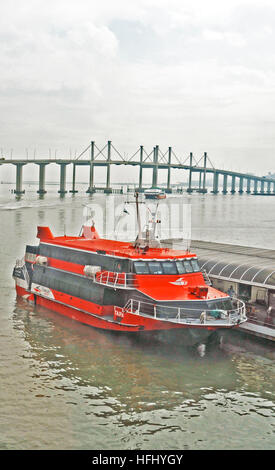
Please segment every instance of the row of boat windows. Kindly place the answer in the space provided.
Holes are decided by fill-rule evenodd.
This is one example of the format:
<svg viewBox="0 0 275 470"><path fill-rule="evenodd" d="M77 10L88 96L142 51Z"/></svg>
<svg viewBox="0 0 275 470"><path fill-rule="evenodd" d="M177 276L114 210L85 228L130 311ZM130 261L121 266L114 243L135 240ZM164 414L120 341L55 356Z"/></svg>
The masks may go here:
<svg viewBox="0 0 275 470"><path fill-rule="evenodd" d="M94 253L65 248L60 246L48 245L41 243L39 247L39 254L50 258L59 259L67 262L84 265L92 265L101 266L105 270L114 271L118 270L116 266L119 264L120 266L120 271L129 272L129 260L119 259L119 260L103 254Z"/></svg>
<svg viewBox="0 0 275 470"><path fill-rule="evenodd" d="M43 256L50 257L57 259L61 259L65 261L85 265L89 264L94 265L98 265L102 267L102 269L121 272L128 272L132 270L131 265L128 260L117 259L93 253L77 251L78 250L70 250L61 246L48 245L41 243L39 249L39 254ZM134 271L138 274L184 274L188 273L199 272L200 270L197 259L193 259L191 260L187 260L165 261L161 262L155 261L138 261L134 262Z"/></svg>
<svg viewBox="0 0 275 470"><path fill-rule="evenodd" d="M197 259L193 259L191 260L187 260L165 261L161 262L155 261L138 261L134 262L134 269L136 274L150 274L159 275L164 274L171 275L186 274L200 271L200 268Z"/></svg>
<svg viewBox="0 0 275 470"><path fill-rule="evenodd" d="M92 285L89 279L82 278L76 275L70 273L66 273L49 268L35 266L33 274L32 282L36 283L54 290L61 292L90 301L97 303L102 303L103 299L103 291L98 286Z"/></svg>
<svg viewBox="0 0 275 470"><path fill-rule="evenodd" d="M107 289L107 290L91 282L91 280L74 274L56 270L48 267L42 267L35 264L33 272L32 282L69 295L101 305L114 305L122 306L127 302L118 292Z"/></svg>

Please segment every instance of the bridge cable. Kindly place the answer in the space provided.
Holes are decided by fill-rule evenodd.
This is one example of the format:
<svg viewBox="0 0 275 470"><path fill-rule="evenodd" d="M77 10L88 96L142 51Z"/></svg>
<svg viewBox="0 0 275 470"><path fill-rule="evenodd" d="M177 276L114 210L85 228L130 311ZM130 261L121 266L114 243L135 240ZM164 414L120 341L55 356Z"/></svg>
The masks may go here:
<svg viewBox="0 0 275 470"><path fill-rule="evenodd" d="M91 144L89 144L89 146L76 158L74 158L74 160L78 160L91 146Z"/></svg>

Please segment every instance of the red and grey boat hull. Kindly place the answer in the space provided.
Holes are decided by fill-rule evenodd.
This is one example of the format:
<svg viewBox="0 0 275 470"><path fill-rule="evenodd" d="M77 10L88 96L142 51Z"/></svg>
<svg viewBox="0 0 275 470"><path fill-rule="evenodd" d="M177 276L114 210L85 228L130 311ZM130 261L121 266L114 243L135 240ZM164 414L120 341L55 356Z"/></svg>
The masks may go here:
<svg viewBox="0 0 275 470"><path fill-rule="evenodd" d="M162 333L169 332L188 337L191 343L197 343L204 340L217 330L235 327L246 319L244 306L237 300L233 310L226 311L226 302L232 303L229 296L207 286L193 255L165 249L155 248L143 251L125 243L99 239L97 234L93 231L93 238L77 237L54 237L48 228L39 227L38 236L42 242L37 246L27 246L24 260L18 261L13 272L18 296L81 323L104 330L128 333ZM154 269L153 274L148 269Z"/></svg>

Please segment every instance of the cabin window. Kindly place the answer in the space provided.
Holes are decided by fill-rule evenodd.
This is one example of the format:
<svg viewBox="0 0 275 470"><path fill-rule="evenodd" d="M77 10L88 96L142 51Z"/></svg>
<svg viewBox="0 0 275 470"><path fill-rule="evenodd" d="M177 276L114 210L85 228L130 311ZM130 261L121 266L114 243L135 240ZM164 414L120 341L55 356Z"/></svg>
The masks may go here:
<svg viewBox="0 0 275 470"><path fill-rule="evenodd" d="M185 274L186 272L184 265L182 261L176 261L177 271L178 269L178 274Z"/></svg>
<svg viewBox="0 0 275 470"><path fill-rule="evenodd" d="M170 274L168 275L178 274L177 267L175 262L167 261L169 262L162 262L162 266L163 268L164 274Z"/></svg>
<svg viewBox="0 0 275 470"><path fill-rule="evenodd" d="M185 261L183 262L184 264L184 268L185 266L186 273L192 273L193 271L193 269L190 261Z"/></svg>
<svg viewBox="0 0 275 470"><path fill-rule="evenodd" d="M191 260L191 264L194 272L196 272L200 271L200 268L197 260L196 259L192 259L194 260Z"/></svg>
<svg viewBox="0 0 275 470"><path fill-rule="evenodd" d="M157 261L138 261L134 262L134 269L137 274L145 274L162 275L160 274L171 275L186 274L196 272L200 272L200 268L197 259L193 259L189 260L161 261L163 262Z"/></svg>
<svg viewBox="0 0 275 470"><path fill-rule="evenodd" d="M149 270L148 266L146 262L135 262L134 265L136 274L149 274Z"/></svg>
<svg viewBox="0 0 275 470"><path fill-rule="evenodd" d="M151 274L163 274L163 272L162 267L160 262L148 262L149 268Z"/></svg>
<svg viewBox="0 0 275 470"><path fill-rule="evenodd" d="M225 299L227 300L224 300L221 302L222 306L221 308L227 310L233 310L233 305L230 299Z"/></svg>
<svg viewBox="0 0 275 470"><path fill-rule="evenodd" d="M114 272L119 272L119 273L123 272L123 270L122 263L120 261L116 261L114 267Z"/></svg>

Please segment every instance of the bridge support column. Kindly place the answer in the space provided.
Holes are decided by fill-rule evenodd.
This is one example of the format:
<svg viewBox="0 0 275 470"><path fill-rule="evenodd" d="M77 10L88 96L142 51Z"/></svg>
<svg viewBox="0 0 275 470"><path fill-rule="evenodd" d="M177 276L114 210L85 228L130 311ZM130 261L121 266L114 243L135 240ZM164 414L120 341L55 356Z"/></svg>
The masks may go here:
<svg viewBox="0 0 275 470"><path fill-rule="evenodd" d="M228 176L229 175L225 174L223 176L223 188L222 192L223 194L227 194L228 190L227 192L227 180Z"/></svg>
<svg viewBox="0 0 275 470"><path fill-rule="evenodd" d="M207 154L208 153L204 152L204 165L203 182L203 186L202 191L203 193L207 193L206 184L206 174L207 158Z"/></svg>
<svg viewBox="0 0 275 470"><path fill-rule="evenodd" d="M77 164L73 163L73 171L72 186L72 190L71 188L70 193L74 193L72 194L79 192L75 189L76 177L76 165Z"/></svg>
<svg viewBox="0 0 275 470"><path fill-rule="evenodd" d="M231 188L231 192L233 195L236 191L235 192L236 179L235 175L232 175Z"/></svg>
<svg viewBox="0 0 275 470"><path fill-rule="evenodd" d="M261 180L261 191L260 189L261 194L264 194L265 192L265 181Z"/></svg>
<svg viewBox="0 0 275 470"><path fill-rule="evenodd" d="M192 164L193 156L192 152L190 152L190 156L189 165L190 166L189 173L189 182L187 190L188 193L192 193L193 192L192 185Z"/></svg>
<svg viewBox="0 0 275 470"><path fill-rule="evenodd" d="M239 180L239 193L242 194L243 192L243 177L240 177Z"/></svg>
<svg viewBox="0 0 275 470"><path fill-rule="evenodd" d="M22 187L23 179L23 169L24 163L16 163L16 188L13 192L16 194L24 194L25 192Z"/></svg>
<svg viewBox="0 0 275 470"><path fill-rule="evenodd" d="M247 191L245 191L249 194L251 191L251 180L249 177L247 180Z"/></svg>
<svg viewBox="0 0 275 470"><path fill-rule="evenodd" d="M45 190L45 170L46 164L42 163L39 163L39 188L37 192L39 194L44 194L48 191Z"/></svg>
<svg viewBox="0 0 275 470"><path fill-rule="evenodd" d="M255 179L254 182L254 189L253 193L256 194L258 193L258 180Z"/></svg>
<svg viewBox="0 0 275 470"><path fill-rule="evenodd" d="M273 184L272 182L273 186L273 193L275 193L275 180Z"/></svg>
<svg viewBox="0 0 275 470"><path fill-rule="evenodd" d="M89 176L89 186L86 192L87 193L93 193L95 192L94 181L94 145L95 145L94 141L91 141L91 153L90 157Z"/></svg>
<svg viewBox="0 0 275 470"><path fill-rule="evenodd" d="M140 158L139 175L139 186L138 190L139 192L143 192L144 191L143 186L143 165L142 167L143 161L143 150L144 150L143 146L140 146Z"/></svg>
<svg viewBox="0 0 275 470"><path fill-rule="evenodd" d="M215 171L215 173L213 175L213 188L212 193L216 194L220 191L218 191L219 173Z"/></svg>
<svg viewBox="0 0 275 470"><path fill-rule="evenodd" d="M167 178L167 186L165 190L166 193L172 193L171 184L171 169L170 164L171 166L172 147L169 147L168 150L168 163Z"/></svg>
<svg viewBox="0 0 275 470"><path fill-rule="evenodd" d="M159 146L157 145L158 146L154 147L153 159L154 163L153 169L152 180L152 188L157 188L158 182L158 152Z"/></svg>
<svg viewBox="0 0 275 470"><path fill-rule="evenodd" d="M110 186L110 173L111 149L111 141L108 141L108 145L107 162L107 173L106 182L106 186L104 190L104 193L112 193L112 189Z"/></svg>
<svg viewBox="0 0 275 470"><path fill-rule="evenodd" d="M208 153L204 152L204 156L203 173L203 179L202 188L200 188L198 192L201 193L207 193L206 184L206 172L207 158L207 154Z"/></svg>
<svg viewBox="0 0 275 470"><path fill-rule="evenodd" d="M269 180L267 183L267 193L270 194L271 192L271 183Z"/></svg>
<svg viewBox="0 0 275 470"><path fill-rule="evenodd" d="M58 192L58 193L63 194L67 193L66 188L66 169L67 163L58 163L60 166L60 188Z"/></svg>
<svg viewBox="0 0 275 470"><path fill-rule="evenodd" d="M16 163L16 188L14 191L15 194L24 194L25 192L26 191L22 189L23 178L22 180L23 173L23 169L24 163Z"/></svg>

